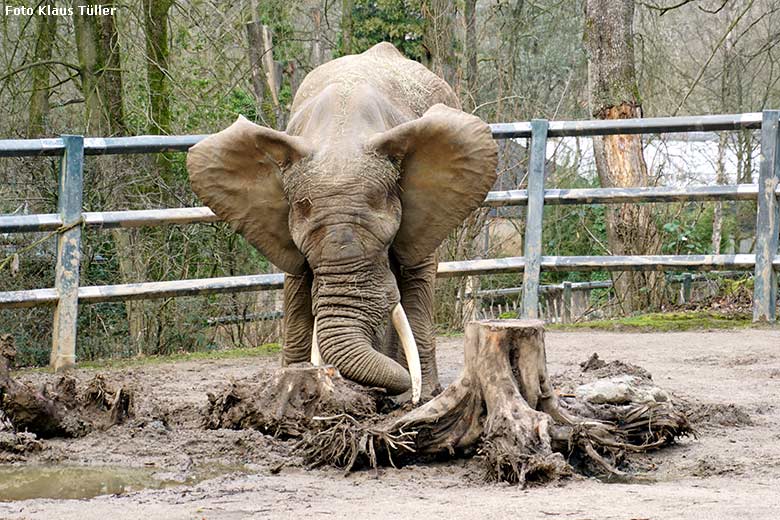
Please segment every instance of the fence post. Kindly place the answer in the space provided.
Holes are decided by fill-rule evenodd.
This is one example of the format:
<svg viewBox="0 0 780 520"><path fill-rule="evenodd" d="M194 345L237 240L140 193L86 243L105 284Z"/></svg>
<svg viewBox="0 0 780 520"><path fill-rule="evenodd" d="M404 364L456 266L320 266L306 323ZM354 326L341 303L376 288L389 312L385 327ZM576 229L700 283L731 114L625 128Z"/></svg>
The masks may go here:
<svg viewBox="0 0 780 520"><path fill-rule="evenodd" d="M564 324L568 324L572 323L572 283L569 281L563 281L563 307L562 320Z"/></svg>
<svg viewBox="0 0 780 520"><path fill-rule="evenodd" d="M55 275L55 286L58 296L53 325L53 340L51 356L51 365L57 372L75 365L75 353L77 333L79 275L80 267L83 178L83 165L84 157L83 136L63 135L65 150L60 166L58 193L58 211L62 220L62 226L57 237L57 259Z"/></svg>
<svg viewBox="0 0 780 520"><path fill-rule="evenodd" d="M538 318L539 295L538 297L542 248L542 229L544 194L544 180L546 153L546 143L549 124L547 120L536 119L531 121L531 149L528 173L528 193L527 216L524 241L524 253L525 261L523 281L523 296L521 317L526 318Z"/></svg>
<svg viewBox="0 0 780 520"><path fill-rule="evenodd" d="M692 275L689 273L684 273L682 281L682 303L685 304L690 303L692 295Z"/></svg>
<svg viewBox="0 0 780 520"><path fill-rule="evenodd" d="M758 185L759 190L756 226L755 269L753 304L753 321L776 321L777 277L773 267L773 261L778 249L778 204L776 193L780 171L780 136L778 130L780 111L766 109L763 113L761 136L761 158Z"/></svg>

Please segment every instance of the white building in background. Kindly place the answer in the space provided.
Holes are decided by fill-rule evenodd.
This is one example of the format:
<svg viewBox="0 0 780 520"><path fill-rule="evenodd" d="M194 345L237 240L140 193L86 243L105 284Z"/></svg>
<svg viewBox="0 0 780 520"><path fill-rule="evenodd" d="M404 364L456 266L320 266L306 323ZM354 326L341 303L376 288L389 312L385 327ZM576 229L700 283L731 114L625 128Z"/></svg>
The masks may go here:
<svg viewBox="0 0 780 520"><path fill-rule="evenodd" d="M658 186L673 186L712 185L716 183L719 147L718 134L713 132L695 132L691 133L669 134L645 139L644 154L650 176L655 179ZM592 138L587 137L550 138L547 143L547 159L553 161L557 167L576 167L577 175L594 180L597 174L593 152ZM728 184L736 183L738 167L737 147L735 142L736 134L730 133L724 152L724 168ZM755 135L751 152L753 180L757 178L760 151L758 134Z"/></svg>
<svg viewBox="0 0 780 520"><path fill-rule="evenodd" d="M692 132L685 133L645 136L644 154L650 176L656 186L670 186L679 187L716 184L719 152L719 135L714 132ZM598 185L592 138L587 137L548 138L546 153L548 162L547 175L556 178L556 171L567 170ZM493 189L498 190L516 189L524 185L527 169L528 139L515 139L501 145L499 169L500 175ZM513 217L519 216L522 210L518 206L495 209L488 226L490 237L487 242L504 254L522 254L522 235ZM736 133L731 132L728 137L723 155L726 184L736 184L739 166L737 151ZM760 138L758 132L754 132L750 157L751 183L757 179L760 162ZM752 239L746 239L733 249L748 253L752 245ZM555 181L547 181L546 188L560 188Z"/></svg>

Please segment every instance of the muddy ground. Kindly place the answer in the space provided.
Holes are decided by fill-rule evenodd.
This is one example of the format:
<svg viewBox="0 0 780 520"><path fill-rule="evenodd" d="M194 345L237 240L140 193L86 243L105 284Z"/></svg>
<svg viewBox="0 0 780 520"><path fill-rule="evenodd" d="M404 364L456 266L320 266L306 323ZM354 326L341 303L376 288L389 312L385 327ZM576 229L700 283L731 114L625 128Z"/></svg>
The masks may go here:
<svg viewBox="0 0 780 520"><path fill-rule="evenodd" d="M464 460L348 474L332 469L308 471L296 466L289 455L290 445L253 431L205 430L200 426L208 392L222 389L231 379L246 377L278 366L278 357L184 362L103 372L108 381L132 386L137 396L135 420L79 439L46 441L42 451L13 466L0 464L0 493L11 494L9 484L36 475L40 481L29 485L45 491L45 482L67 481L84 484L71 493L97 494L90 479L98 481L104 493L162 482L166 487L78 500L46 499L0 502L0 518L117 519L125 518L214 519L263 518L406 518L419 513L428 518L660 519L683 518L730 519L734 517L780 519L780 330L638 334L591 332L547 332L548 368L555 381L581 377L579 364L595 351L606 361L619 359L648 369L657 385L672 391L676 400L689 403L700 438L681 440L676 446L641 458L636 465L646 470L628 482L608 483L582 477L528 490L506 485L485 485L476 480L475 462ZM438 352L441 377L445 384L456 378L462 364L462 338L440 338ZM40 383L52 376L45 374L23 374L19 379ZM85 381L95 376L95 370L78 370L75 376ZM106 483L114 474L127 477L115 486Z"/></svg>

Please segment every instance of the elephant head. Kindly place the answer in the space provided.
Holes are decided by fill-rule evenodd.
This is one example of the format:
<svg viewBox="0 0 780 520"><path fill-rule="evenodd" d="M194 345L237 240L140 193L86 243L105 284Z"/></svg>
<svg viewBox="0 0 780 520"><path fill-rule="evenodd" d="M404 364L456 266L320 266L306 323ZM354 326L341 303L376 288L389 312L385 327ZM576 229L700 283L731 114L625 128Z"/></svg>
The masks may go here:
<svg viewBox="0 0 780 520"><path fill-rule="evenodd" d="M345 377L368 386L384 387L391 393L404 393L414 383L402 365L375 349L390 315L403 316L393 267L414 266L429 258L446 236L479 205L494 182L497 150L488 126L478 118L439 103L417 118L398 124L385 114L372 112L365 103L351 111L353 120L323 115L301 119L294 115L286 133L253 124L243 117L223 131L209 137L190 149L187 161L193 190L216 214L233 225L274 264L291 275L310 274L312 311L315 321L315 341L325 362L335 365ZM340 126L327 126L321 121L340 121Z"/></svg>

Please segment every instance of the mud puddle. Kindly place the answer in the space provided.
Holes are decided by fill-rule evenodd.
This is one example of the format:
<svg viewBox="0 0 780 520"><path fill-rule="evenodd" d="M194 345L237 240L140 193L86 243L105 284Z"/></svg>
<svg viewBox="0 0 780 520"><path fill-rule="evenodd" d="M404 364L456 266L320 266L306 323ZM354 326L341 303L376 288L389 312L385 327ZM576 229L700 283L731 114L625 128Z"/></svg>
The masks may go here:
<svg viewBox="0 0 780 520"><path fill-rule="evenodd" d="M60 465L46 465L21 466L13 465L0 466L0 502L41 498L58 499L87 499L102 495L118 495L148 489L159 489L182 485L191 485L229 473L241 473L245 474L251 472L244 466L224 466L214 465L185 472L169 472L157 467L88 466Z"/></svg>

